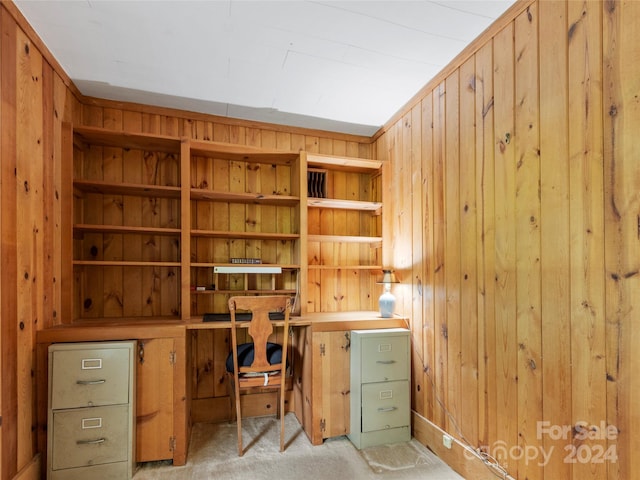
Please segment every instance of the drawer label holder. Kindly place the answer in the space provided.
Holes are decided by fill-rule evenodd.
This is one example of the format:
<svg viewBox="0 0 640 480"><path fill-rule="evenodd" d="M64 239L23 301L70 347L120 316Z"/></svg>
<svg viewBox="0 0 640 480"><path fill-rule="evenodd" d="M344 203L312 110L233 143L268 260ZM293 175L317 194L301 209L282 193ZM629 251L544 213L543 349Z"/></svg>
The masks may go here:
<svg viewBox="0 0 640 480"><path fill-rule="evenodd" d="M102 367L102 359L100 358L89 358L87 359L82 359L81 366L82 370L97 369L101 369Z"/></svg>

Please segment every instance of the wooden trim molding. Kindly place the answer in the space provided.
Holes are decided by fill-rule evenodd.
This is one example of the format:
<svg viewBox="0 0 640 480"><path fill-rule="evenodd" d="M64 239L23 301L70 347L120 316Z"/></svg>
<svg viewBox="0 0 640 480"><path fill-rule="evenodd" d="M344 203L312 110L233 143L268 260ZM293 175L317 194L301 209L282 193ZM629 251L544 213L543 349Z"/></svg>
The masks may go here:
<svg viewBox="0 0 640 480"><path fill-rule="evenodd" d="M33 457L31 461L24 466L16 475L12 480L40 480L41 476L41 455L38 453Z"/></svg>
<svg viewBox="0 0 640 480"><path fill-rule="evenodd" d="M514 479L510 476L503 477L501 473L487 465L477 456L472 454L463 444L454 438L450 450L443 445L443 435L454 436L449 434L425 418L413 411L412 414L412 431L413 437L432 451L441 459L459 474L465 478L477 480L494 480L498 478Z"/></svg>

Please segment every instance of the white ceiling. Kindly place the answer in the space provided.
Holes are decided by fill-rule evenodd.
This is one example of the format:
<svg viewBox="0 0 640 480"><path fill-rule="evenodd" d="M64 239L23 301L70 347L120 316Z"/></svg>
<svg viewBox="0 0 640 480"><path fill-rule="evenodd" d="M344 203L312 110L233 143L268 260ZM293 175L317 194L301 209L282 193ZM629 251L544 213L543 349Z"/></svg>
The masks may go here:
<svg viewBox="0 0 640 480"><path fill-rule="evenodd" d="M515 0L383 0L255 1L243 0L173 1L59 0L14 0L17 6L83 94L107 99L157 105L230 117L364 135L371 135L394 114L465 47L510 6Z"/></svg>

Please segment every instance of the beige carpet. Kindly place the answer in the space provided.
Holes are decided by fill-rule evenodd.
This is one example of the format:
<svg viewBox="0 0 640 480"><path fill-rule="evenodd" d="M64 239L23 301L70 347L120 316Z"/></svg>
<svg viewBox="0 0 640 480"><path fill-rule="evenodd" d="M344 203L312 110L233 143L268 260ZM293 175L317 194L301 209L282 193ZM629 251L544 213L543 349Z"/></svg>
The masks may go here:
<svg viewBox="0 0 640 480"><path fill-rule="evenodd" d="M285 436L286 448L284 453L279 453L279 422L273 417L252 418L243 420L243 437L245 452L243 458L237 455L236 425L227 423L215 424L198 423L194 425L186 466L175 467L164 462L154 462L142 464L134 476L134 480L218 479L223 480L293 480L306 479L320 480L363 479L396 480L418 479L423 480L464 480L430 451L415 440L405 443L371 447L358 451L345 436L326 440L322 445L312 446L293 414L287 414L286 419Z"/></svg>

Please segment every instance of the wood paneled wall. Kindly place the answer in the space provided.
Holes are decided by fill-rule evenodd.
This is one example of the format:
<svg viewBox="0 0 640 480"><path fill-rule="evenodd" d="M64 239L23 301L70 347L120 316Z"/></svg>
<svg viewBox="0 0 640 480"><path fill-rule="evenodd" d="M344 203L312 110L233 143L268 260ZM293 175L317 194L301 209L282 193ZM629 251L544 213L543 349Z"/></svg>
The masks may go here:
<svg viewBox="0 0 640 480"><path fill-rule="evenodd" d="M68 86L68 79L57 72L57 64L45 58L38 40L12 4L3 2L0 8L0 164L0 272L0 383L1 387L0 406L0 479L10 479L24 468L26 478L38 471L38 462L32 462L36 455L35 430L35 334L37 330L56 321L60 306L60 227L62 215L60 204L61 148L61 121L73 121L78 102Z"/></svg>
<svg viewBox="0 0 640 480"><path fill-rule="evenodd" d="M518 478L631 480L640 478L640 461L637 456L640 394L640 327L637 313L640 291L638 235L640 169L637 131L640 127L639 3L631 1L542 1L526 4L490 29L459 61L431 83L382 129L373 146L365 139L82 98L11 2L3 2L0 11L0 186L0 346L0 477L7 480L35 463L34 335L37 329L60 323L61 223L70 221L60 209L61 121L261 146L381 159L385 161L384 265L394 265L404 283L393 288L399 299L397 310L412 318L413 360L413 407L416 412L473 447L486 447ZM210 358L213 344L226 339L203 335L194 344L197 378L192 379L196 399L220 397L218 360ZM612 439L581 438L582 422L595 427L593 435ZM530 445L539 450L535 459L516 456ZM566 438L540 426L569 428ZM603 455L615 450L617 461Z"/></svg>
<svg viewBox="0 0 640 480"><path fill-rule="evenodd" d="M635 453L640 445L636 427L640 424L640 316L639 236L640 214L640 101L639 1L560 1L546 0L522 3L420 93L377 135L376 158L388 161L385 210L383 227L385 264L393 265L403 279L395 288L400 312L412 318L413 360L413 407L418 414L475 448L483 448L498 459L514 478L628 480L640 478L640 460Z"/></svg>
<svg viewBox="0 0 640 480"><path fill-rule="evenodd" d="M69 158L62 161L62 122L134 132L143 132L287 150L304 150L315 153L371 158L372 146L369 138L236 120L149 106L122 104L83 97L69 79L14 5L3 0L0 9L0 93L2 101L0 105L1 146L0 151L0 229L2 236L0 247L1 282L0 287L1 346L0 379L2 390L0 397L0 479L11 479L18 474L23 478L37 478L35 419L35 335L37 330L72 321L59 316L61 304L60 277L65 270L61 266L61 243L73 220L60 209L61 198L64 194L68 205L72 200L72 192L61 191L62 176L72 174ZM192 354L194 373L191 383L196 415L210 417L207 408L227 403L224 369L227 335L203 331L194 334ZM116 157L107 174L120 176L128 164ZM110 255L121 251L122 245L111 245ZM326 290L344 297L339 288ZM324 305L332 305L330 300L317 299ZM256 413L267 407L254 405Z"/></svg>

